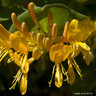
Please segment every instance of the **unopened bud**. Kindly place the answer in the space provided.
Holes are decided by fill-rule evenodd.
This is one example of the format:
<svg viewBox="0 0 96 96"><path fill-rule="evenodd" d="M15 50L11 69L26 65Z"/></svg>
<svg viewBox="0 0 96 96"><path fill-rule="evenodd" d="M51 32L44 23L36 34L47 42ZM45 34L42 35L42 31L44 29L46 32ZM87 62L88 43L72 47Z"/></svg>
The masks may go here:
<svg viewBox="0 0 96 96"><path fill-rule="evenodd" d="M67 36L69 27L69 23L68 20L65 24L64 28L63 37L64 37L63 41L67 41Z"/></svg>
<svg viewBox="0 0 96 96"><path fill-rule="evenodd" d="M15 26L15 27L21 31L22 31L20 22L19 22L15 13L12 13L11 16L13 23Z"/></svg>
<svg viewBox="0 0 96 96"><path fill-rule="evenodd" d="M37 19L34 8L34 3L32 2L28 4L28 10L31 17L34 22L38 27L39 29L40 27L40 31L41 29L43 33L43 30L40 24L39 25L39 21Z"/></svg>
<svg viewBox="0 0 96 96"><path fill-rule="evenodd" d="M37 60L40 58L41 54L41 53L37 47L36 46L33 50L32 57Z"/></svg>
<svg viewBox="0 0 96 96"><path fill-rule="evenodd" d="M28 39L30 39L30 35L26 24L24 21L21 26L22 28L22 32L23 32L25 37Z"/></svg>
<svg viewBox="0 0 96 96"><path fill-rule="evenodd" d="M56 22L54 25L53 23L52 30L51 37L53 41L57 36L58 30L58 28Z"/></svg>
<svg viewBox="0 0 96 96"><path fill-rule="evenodd" d="M48 33L49 37L51 34L53 21L53 17L51 11L49 11L48 14Z"/></svg>
<svg viewBox="0 0 96 96"><path fill-rule="evenodd" d="M46 38L45 41L45 47L47 51L49 51L51 47L52 43L51 39L50 38Z"/></svg>
<svg viewBox="0 0 96 96"><path fill-rule="evenodd" d="M21 77L20 87L20 91L23 96L26 92L27 90L27 74L23 74L22 79Z"/></svg>
<svg viewBox="0 0 96 96"><path fill-rule="evenodd" d="M39 33L37 33L37 41L38 47L42 48L43 46L43 36Z"/></svg>
<svg viewBox="0 0 96 96"><path fill-rule="evenodd" d="M36 40L36 36L35 32L33 32L31 33L31 37L35 42Z"/></svg>

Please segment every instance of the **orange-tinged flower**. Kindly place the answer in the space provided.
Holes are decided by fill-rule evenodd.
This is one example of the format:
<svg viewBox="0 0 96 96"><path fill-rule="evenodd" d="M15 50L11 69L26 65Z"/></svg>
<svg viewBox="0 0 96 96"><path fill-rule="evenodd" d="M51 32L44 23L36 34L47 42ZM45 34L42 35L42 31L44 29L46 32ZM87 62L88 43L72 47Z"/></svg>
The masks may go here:
<svg viewBox="0 0 96 96"><path fill-rule="evenodd" d="M54 44L51 48L49 52L49 54L51 61L55 62L55 64L53 68L51 79L49 83L49 88L51 85L51 84L53 77L55 68L56 66L55 79L55 83L56 87L60 88L62 85L63 84L63 74L66 75L66 79L64 81L67 81L68 83L68 76L67 72L63 66L61 62L66 60L71 52L71 46L69 45L65 45L62 43L57 43L59 44Z"/></svg>
<svg viewBox="0 0 96 96"><path fill-rule="evenodd" d="M76 41L85 41L90 34L94 31L94 25L90 19L88 18L85 19L81 21L79 21L75 19L73 19L70 23L67 35L67 39L69 42Z"/></svg>
<svg viewBox="0 0 96 96"><path fill-rule="evenodd" d="M1 62L3 58L7 55L11 47L12 47L10 42L9 37L11 35L0 23L0 62Z"/></svg>

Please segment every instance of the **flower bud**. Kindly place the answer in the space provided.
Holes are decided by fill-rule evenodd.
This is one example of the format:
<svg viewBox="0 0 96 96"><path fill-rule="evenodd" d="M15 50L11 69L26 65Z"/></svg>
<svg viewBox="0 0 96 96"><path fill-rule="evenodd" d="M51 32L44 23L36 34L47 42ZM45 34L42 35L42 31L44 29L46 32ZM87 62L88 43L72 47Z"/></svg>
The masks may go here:
<svg viewBox="0 0 96 96"><path fill-rule="evenodd" d="M11 16L13 23L15 26L15 27L21 31L22 31L20 22L19 22L15 13L12 13Z"/></svg>
<svg viewBox="0 0 96 96"><path fill-rule="evenodd" d="M65 24L63 35L64 39L64 41L67 41L67 36L69 27L69 23L68 20Z"/></svg>
<svg viewBox="0 0 96 96"><path fill-rule="evenodd" d="M34 22L38 27L39 29L40 27L40 29L43 33L43 30L37 19L34 8L34 3L32 2L28 4L28 10L31 17Z"/></svg>
<svg viewBox="0 0 96 96"><path fill-rule="evenodd" d="M45 47L47 51L49 51L51 47L52 43L51 39L50 38L46 38L45 41Z"/></svg>
<svg viewBox="0 0 96 96"><path fill-rule="evenodd" d="M26 92L27 90L27 74L23 74L22 79L21 77L20 87L20 91L23 96Z"/></svg>
<svg viewBox="0 0 96 96"><path fill-rule="evenodd" d="M34 59L38 60L40 58L41 54L38 48L36 46L33 50L33 51L32 55Z"/></svg>
<svg viewBox="0 0 96 96"><path fill-rule="evenodd" d="M51 37L53 41L57 36L58 30L58 28L56 22L54 25L53 23L52 30Z"/></svg>
<svg viewBox="0 0 96 96"><path fill-rule="evenodd" d="M35 32L31 32L31 37L35 42L36 40L36 36Z"/></svg>
<svg viewBox="0 0 96 96"><path fill-rule="evenodd" d="M50 37L52 29L53 19L51 11L49 11L48 14L48 34Z"/></svg>
<svg viewBox="0 0 96 96"><path fill-rule="evenodd" d="M21 26L22 28L22 32L23 32L25 37L28 39L30 39L30 35L26 24L24 21Z"/></svg>
<svg viewBox="0 0 96 96"><path fill-rule="evenodd" d="M39 33L37 33L37 43L39 48L42 48L43 46L43 36Z"/></svg>

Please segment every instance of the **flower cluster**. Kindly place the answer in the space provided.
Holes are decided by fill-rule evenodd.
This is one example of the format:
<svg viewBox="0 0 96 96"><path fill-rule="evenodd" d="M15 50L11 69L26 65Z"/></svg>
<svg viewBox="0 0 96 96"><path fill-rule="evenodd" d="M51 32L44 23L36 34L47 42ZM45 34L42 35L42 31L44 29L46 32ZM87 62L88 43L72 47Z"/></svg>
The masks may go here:
<svg viewBox="0 0 96 96"><path fill-rule="evenodd" d="M85 41L90 34L95 30L94 25L89 18L87 18L81 21L74 19L69 23L68 21L65 23L63 35L58 37L57 35L58 33L58 27L56 23L53 23L53 19L52 14L51 12L48 12L48 33L45 33L38 20L35 13L34 8L34 3L30 2L32 3L29 3L28 8L29 14L32 19L38 28L36 32L29 32L29 31L25 22L22 22L22 24L19 22L15 13L12 13L12 19L13 23L18 30L19 31L17 31L13 33L8 32L0 23L0 62L8 53L10 57L7 62L8 63L14 61L20 68L17 73L12 83L13 84L11 88L9 88L10 90L15 88L17 82L20 82L20 91L23 96L26 93L27 89L27 82L29 67L31 63L35 60L38 60L43 53L44 55L44 52L49 52L49 56L51 61L55 63L54 64L51 79L49 83L49 88L51 85L51 83L55 72L55 83L56 87L60 88L62 86L63 82L63 81L67 81L68 83L72 85L74 83L75 79L75 73L73 69L73 67L75 68L77 72L80 76L82 78L81 70L79 67L79 66L75 60L75 56L76 58L79 54L81 52L86 63L88 65L90 64L90 60L89 55L93 56L92 55L90 51L90 47L85 43ZM66 70L63 65L62 62L64 62L66 59L68 62L68 69ZM32 52L32 57L28 59L28 52ZM64 75L67 78L63 78Z"/></svg>

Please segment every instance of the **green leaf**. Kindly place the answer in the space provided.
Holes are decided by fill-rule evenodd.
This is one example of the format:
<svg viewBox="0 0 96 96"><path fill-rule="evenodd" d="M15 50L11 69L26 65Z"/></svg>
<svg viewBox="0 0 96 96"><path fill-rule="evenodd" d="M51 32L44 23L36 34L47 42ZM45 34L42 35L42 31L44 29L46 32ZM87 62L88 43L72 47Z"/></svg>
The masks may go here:
<svg viewBox="0 0 96 96"><path fill-rule="evenodd" d="M59 34L57 35L61 35L63 31L64 27L66 21L70 21L75 18L76 19L81 20L85 18L86 18L86 16L74 11L74 10L71 9L64 5L60 4L52 4L48 5L45 5L45 6L41 8L42 7L35 7L35 9L36 15L44 31L47 32L48 28L47 29L48 25L48 21L47 19L48 11L51 11L53 16L54 22L55 23L57 23L58 27ZM25 22L26 22L27 25L30 32L32 31L36 31L37 29L37 28L29 15L28 11L25 12L18 16L18 18L20 22L20 23ZM9 30L9 31L13 33L14 32L17 30L14 26L15 25L12 25Z"/></svg>

